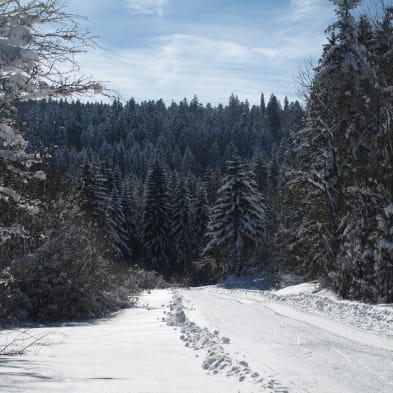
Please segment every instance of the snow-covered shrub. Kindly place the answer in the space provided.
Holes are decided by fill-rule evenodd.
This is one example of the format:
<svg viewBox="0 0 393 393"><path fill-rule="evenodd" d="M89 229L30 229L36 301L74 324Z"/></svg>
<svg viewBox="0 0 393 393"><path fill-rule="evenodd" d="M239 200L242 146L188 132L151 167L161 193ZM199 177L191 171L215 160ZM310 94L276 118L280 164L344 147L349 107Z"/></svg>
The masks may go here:
<svg viewBox="0 0 393 393"><path fill-rule="evenodd" d="M129 269L129 279L127 283L127 287L131 293L136 294L141 290L145 290L161 288L165 288L167 285L164 279L158 272L146 270L137 266L136 266Z"/></svg>
<svg viewBox="0 0 393 393"><path fill-rule="evenodd" d="M31 254L15 259L0 271L0 319L3 325L27 321L47 321L87 319L101 317L114 310L127 305L129 292L125 289L123 279L126 275L119 266L115 266L103 257L104 253L105 242L100 239L98 231L71 202L60 202L62 208L55 209L47 219L46 227L43 235L44 240L41 246Z"/></svg>

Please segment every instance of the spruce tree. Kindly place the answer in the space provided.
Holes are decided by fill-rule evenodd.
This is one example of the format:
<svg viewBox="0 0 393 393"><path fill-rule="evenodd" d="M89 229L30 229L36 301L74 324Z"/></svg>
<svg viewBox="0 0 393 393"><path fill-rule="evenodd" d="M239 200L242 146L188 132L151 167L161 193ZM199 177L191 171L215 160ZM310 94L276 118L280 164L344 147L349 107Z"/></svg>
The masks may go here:
<svg viewBox="0 0 393 393"><path fill-rule="evenodd" d="M105 217L105 221L106 231L109 241L114 253L119 259L123 261L127 259L130 253L128 242L126 220L122 205L120 191L116 188L114 188L111 193L110 197L110 201L107 206Z"/></svg>
<svg viewBox="0 0 393 393"><path fill-rule="evenodd" d="M273 138L273 142L279 145L282 137L282 110L281 105L276 96L272 94L266 107L267 125L270 131Z"/></svg>
<svg viewBox="0 0 393 393"><path fill-rule="evenodd" d="M170 255L169 236L170 229L169 220L170 209L169 202L169 197L166 174L164 169L157 159L153 163L146 178L143 201L143 216L142 220L143 224L142 244L143 250L143 257L148 267L155 269L162 269L167 272L169 271L170 262L169 255Z"/></svg>
<svg viewBox="0 0 393 393"><path fill-rule="evenodd" d="M197 191L197 193L193 201L191 211L191 226L192 246L193 252L197 257L200 253L204 245L204 238L207 231L207 228L210 216L211 209L209 204L206 190L204 187L200 186Z"/></svg>
<svg viewBox="0 0 393 393"><path fill-rule="evenodd" d="M122 207L125 217L125 222L127 234L127 243L129 251L128 259L129 263L131 261L136 262L140 256L140 231L138 231L140 219L140 216L134 194L134 186L129 179L125 179L122 186L121 197Z"/></svg>
<svg viewBox="0 0 393 393"><path fill-rule="evenodd" d="M262 195L257 191L255 183L245 162L239 157L235 157L232 161L227 162L227 166L228 174L224 180L224 184L218 192L218 198L216 203L212 209L212 214L208 226L207 236L210 239L204 251L204 254L210 254L226 258L222 263L222 268L224 272L234 271L238 274L242 273L244 266L244 259L246 251L256 247L262 240L265 227L265 205L263 204Z"/></svg>
<svg viewBox="0 0 393 393"><path fill-rule="evenodd" d="M388 298L391 294L386 289L391 283L392 271L390 251L391 240L389 207L392 201L391 174L391 126L387 119L391 110L391 94L389 85L383 71L391 49L392 29L373 27L364 16L357 20L353 15L353 9L361 2L353 0L332 1L336 4L337 21L327 29L330 35L319 63L310 91L306 127L294 136L295 169L287 173L286 200L290 209L290 219L283 237L289 240L287 255L291 254L295 260L307 265L304 270L326 279L334 286L343 297L374 301ZM374 38L386 31L385 41Z"/></svg>
<svg viewBox="0 0 393 393"><path fill-rule="evenodd" d="M176 186L172 203L171 232L173 237L172 242L172 255L176 264L176 269L182 271L186 271L188 267L189 258L191 250L190 216L190 195L186 185L183 179L180 179Z"/></svg>

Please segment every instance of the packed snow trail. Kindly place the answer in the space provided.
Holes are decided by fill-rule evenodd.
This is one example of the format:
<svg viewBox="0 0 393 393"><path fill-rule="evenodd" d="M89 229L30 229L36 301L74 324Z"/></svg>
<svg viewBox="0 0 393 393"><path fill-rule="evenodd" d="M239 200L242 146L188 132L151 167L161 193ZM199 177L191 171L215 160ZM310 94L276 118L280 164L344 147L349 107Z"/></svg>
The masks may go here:
<svg viewBox="0 0 393 393"><path fill-rule="evenodd" d="M228 290L211 287L202 289L181 290L186 317L200 326L205 326L211 331L217 331L230 338L231 342L227 349L232 357L243 357L251 369L266 377L279 381L282 386L286 386L290 393L393 393L393 334L393 318L390 324L385 323L385 334L337 323L320 315L312 315L312 309L300 311L293 306L290 295L280 302L268 292ZM319 301L329 304L331 300L320 297ZM386 314L384 309L377 318L383 319ZM390 319L393 311L386 308ZM370 310L374 307L365 305ZM342 302L337 302L340 307Z"/></svg>
<svg viewBox="0 0 393 393"><path fill-rule="evenodd" d="M92 323L72 324L60 327L28 329L35 336L48 333L46 344L41 346L38 352L10 358L0 358L0 393L61 393L219 393L257 393L254 384L221 375L207 375L201 364L200 355L186 347L179 339L179 330L162 322L173 293L168 290L157 290L141 299L144 307L126 310L118 313L112 318ZM4 336L4 332L0 332L0 338Z"/></svg>

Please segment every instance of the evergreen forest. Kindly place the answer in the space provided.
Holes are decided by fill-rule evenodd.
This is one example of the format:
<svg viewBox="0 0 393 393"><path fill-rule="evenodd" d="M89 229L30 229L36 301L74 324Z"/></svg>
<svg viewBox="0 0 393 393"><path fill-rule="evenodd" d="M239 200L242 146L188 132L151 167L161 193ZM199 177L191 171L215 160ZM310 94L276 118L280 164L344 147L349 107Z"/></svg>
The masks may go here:
<svg viewBox="0 0 393 393"><path fill-rule="evenodd" d="M0 318L5 324L17 321L97 317L124 305L130 292L143 288L145 281L176 282L189 286L216 283L230 276L266 271L279 281L281 274L295 274L307 279L315 279L332 288L343 298L376 303L393 301L393 8L382 6L377 16L359 15L355 10L360 0L334 0L337 20L326 29L327 41L316 66L298 81L307 100L299 102L262 94L258 106L243 102L233 93L225 103L216 106L200 103L197 97L167 104L162 100L137 102L133 99L108 103L79 101L73 94L102 88L94 82L48 85L47 74L37 75L36 62L47 61L48 53L36 58L28 50L40 54L44 43L58 57L57 43L38 42L34 46L20 38L11 40L8 32L20 27L21 15L26 19L21 25L33 28L34 21L27 18L30 10L19 10L17 2L5 10L10 13L7 28L0 29L1 45L24 48L13 57L1 56L0 123ZM33 77L20 80L20 66ZM63 56L72 53L74 47L65 46Z"/></svg>

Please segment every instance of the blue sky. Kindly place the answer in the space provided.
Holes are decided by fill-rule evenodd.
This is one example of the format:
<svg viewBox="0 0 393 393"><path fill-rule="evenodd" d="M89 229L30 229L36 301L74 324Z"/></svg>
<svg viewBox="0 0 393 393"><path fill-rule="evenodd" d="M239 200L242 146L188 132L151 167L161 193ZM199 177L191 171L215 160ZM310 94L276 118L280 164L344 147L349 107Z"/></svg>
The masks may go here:
<svg viewBox="0 0 393 393"><path fill-rule="evenodd" d="M99 36L100 49L90 50L79 58L82 72L99 80L107 81L106 85L120 93L120 97L125 100L134 97L137 101L162 98L168 103L186 98L191 99L195 93L202 103L226 103L231 92L253 103L259 102L261 91L267 97L273 92L280 98L287 96L291 99L297 99L295 78L299 69L310 59L317 60L321 52L321 47L325 40L324 28L335 18L331 2L325 0L67 0L68 11L88 17L90 21L89 26L93 33Z"/></svg>

